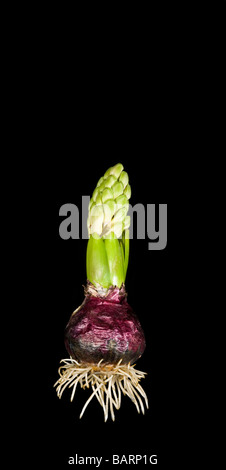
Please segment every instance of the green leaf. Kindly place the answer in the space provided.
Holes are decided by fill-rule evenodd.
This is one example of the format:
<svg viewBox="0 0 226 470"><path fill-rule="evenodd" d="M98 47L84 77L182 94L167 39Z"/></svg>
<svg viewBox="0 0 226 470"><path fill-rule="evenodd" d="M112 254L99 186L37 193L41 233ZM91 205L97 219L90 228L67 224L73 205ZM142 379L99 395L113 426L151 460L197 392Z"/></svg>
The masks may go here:
<svg viewBox="0 0 226 470"><path fill-rule="evenodd" d="M107 255L110 273L111 285L115 286L115 285L120 288L122 284L124 281L124 265L121 248L120 243L120 241L116 238L115 237L113 233L112 233L110 238L106 238L104 244L105 242L105 247Z"/></svg>
<svg viewBox="0 0 226 470"><path fill-rule="evenodd" d="M103 239L98 236L98 234L93 234L88 241L87 250L86 266L87 270L87 279L96 286L99 284L105 288L110 287L111 283L110 274L107 255Z"/></svg>
<svg viewBox="0 0 226 470"><path fill-rule="evenodd" d="M129 235L129 231L127 228L124 233L124 275L126 279L127 267L128 269L129 253L129 242L130 244Z"/></svg>

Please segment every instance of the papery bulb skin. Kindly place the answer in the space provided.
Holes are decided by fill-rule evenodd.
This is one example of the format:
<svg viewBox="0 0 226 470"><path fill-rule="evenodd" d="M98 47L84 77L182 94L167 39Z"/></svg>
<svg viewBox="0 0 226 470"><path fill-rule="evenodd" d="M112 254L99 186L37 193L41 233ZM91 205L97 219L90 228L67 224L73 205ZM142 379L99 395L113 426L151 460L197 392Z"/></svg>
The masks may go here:
<svg viewBox="0 0 226 470"><path fill-rule="evenodd" d="M135 313L127 302L127 297L124 284L120 288L111 286L106 292L96 289L88 280L85 292L85 299L83 303L71 316L65 330L65 345L68 352L72 358L77 360L86 364L97 364L102 359L103 363L116 364L122 359L122 364L133 364L143 353L146 345L143 331L139 321Z"/></svg>

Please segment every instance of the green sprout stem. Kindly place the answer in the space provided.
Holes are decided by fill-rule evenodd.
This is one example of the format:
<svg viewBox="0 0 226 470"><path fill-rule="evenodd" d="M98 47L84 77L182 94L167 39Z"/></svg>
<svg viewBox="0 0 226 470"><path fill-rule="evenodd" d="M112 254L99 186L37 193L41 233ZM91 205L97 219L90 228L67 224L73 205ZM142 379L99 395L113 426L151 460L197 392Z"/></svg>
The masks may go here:
<svg viewBox="0 0 226 470"><path fill-rule="evenodd" d="M113 167L109 168L103 177L99 180L91 198L89 208L88 221L89 241L88 239L86 264L87 272L87 279L96 286L101 286L105 288L112 286L121 287L122 283L125 283L129 257L129 231L130 219L127 215L129 205L128 201L131 195L131 189L128 183L128 176L120 163Z"/></svg>

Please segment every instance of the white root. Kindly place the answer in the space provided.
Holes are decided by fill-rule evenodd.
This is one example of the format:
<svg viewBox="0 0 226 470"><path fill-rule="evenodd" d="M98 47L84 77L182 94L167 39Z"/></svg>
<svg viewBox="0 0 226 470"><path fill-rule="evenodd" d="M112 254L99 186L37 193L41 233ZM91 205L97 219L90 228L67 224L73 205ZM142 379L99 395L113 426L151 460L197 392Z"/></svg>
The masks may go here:
<svg viewBox="0 0 226 470"><path fill-rule="evenodd" d="M96 364L81 364L77 361L71 358L60 360L65 364L60 366L58 372L60 377L54 385L56 388L57 395L60 399L66 387L72 388L71 401L73 401L78 382L83 389L91 387L92 393L84 405L80 415L80 419L94 396L95 396L102 407L104 412L104 420L107 421L109 412L113 421L115 420L114 409L118 410L121 405L121 392L129 397L136 406L138 413L145 413L142 397L148 409L148 401L147 396L140 384L140 380L145 377L146 373L135 369L135 365L125 364L121 364L121 359L116 365L102 364L103 360Z"/></svg>

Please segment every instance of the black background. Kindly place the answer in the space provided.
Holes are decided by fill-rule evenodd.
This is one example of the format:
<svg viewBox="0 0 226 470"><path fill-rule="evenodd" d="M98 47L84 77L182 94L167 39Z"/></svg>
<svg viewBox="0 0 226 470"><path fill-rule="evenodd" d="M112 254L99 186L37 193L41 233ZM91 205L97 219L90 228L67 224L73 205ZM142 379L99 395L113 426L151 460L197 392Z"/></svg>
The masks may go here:
<svg viewBox="0 0 226 470"><path fill-rule="evenodd" d="M26 124L17 137L17 145L28 158L19 160L17 164L26 184L20 178L20 192L24 198L18 227L22 227L22 235L27 251L18 243L19 261L16 265L16 271L22 283L20 290L21 306L28 306L28 315L22 315L24 341L20 348L19 372L21 384L21 370L26 384L21 390L24 405L20 407L16 440L26 414L26 437L20 451L22 462L36 461L51 468L68 468L68 456L102 456L111 461L112 454L125 454L158 455L158 467L164 468L173 462L174 468L181 465L179 456L180 448L178 441L181 433L179 411L181 389L178 385L181 369L178 340L181 336L180 319L180 290L177 286L181 279L182 252L176 243L184 237L178 224L181 215L176 210L180 197L179 186L183 177L181 153L188 159L188 145L182 113L184 98L182 75L176 75L171 51L166 42L159 55L159 49L154 47L148 60L144 52L135 46L125 49L119 60L113 46L111 56L97 57L91 43L84 56L77 47L74 59L54 41L54 48L49 48L41 59L41 67L31 64L30 77L35 76L35 81L28 80L27 85L31 97L26 107ZM83 286L86 282L85 262L87 240L62 240L59 235L59 226L62 220L59 216L60 207L67 203L76 204L81 212L82 195L91 195L98 180L108 168L118 162L122 163L129 176L132 190L131 205L168 203L168 243L163 251L148 251L148 240L131 240L129 265L126 282L128 301L137 314L145 332L147 347L136 366L148 374L142 384L148 396L149 408L144 416L138 414L134 405L127 397L123 397L121 409L115 413L116 420L104 423L103 412L96 399L92 401L81 420L78 416L90 392L77 389L74 401L70 404L70 392L66 389L60 401L53 386L58 378L59 361L67 356L64 344L64 329L71 314L83 301ZM20 270L26 270L25 282Z"/></svg>
<svg viewBox="0 0 226 470"><path fill-rule="evenodd" d="M195 235L192 196L199 158L203 153L203 142L209 142L208 134L200 134L202 102L199 95L204 93L205 109L209 108L205 90L206 77L199 73L205 48L209 59L209 48L201 28L205 20L193 14L190 22L188 6L165 9L160 2L158 13L134 10L132 17L118 15L109 32L110 17L100 18L97 27L91 13L69 17L57 19L54 11L47 17L44 13L35 30L35 18L30 18L25 27L16 18L19 28L7 57L10 66L5 68L9 89L4 124L10 123L6 159L10 168L1 177L6 184L4 204L13 217L12 242L6 254L11 256L4 276L9 286L10 293L2 292L7 305L7 324L3 334L7 337L5 355L12 353L12 370L3 364L5 390L10 399L5 432L9 435L10 451L7 455L8 461L32 468L39 462L41 468L68 468L68 456L101 456L111 459L112 454L158 454L158 468L183 468L194 451L194 433L199 431L196 419L188 430L189 398L184 396L191 385L195 396L196 388L192 367L186 368L183 348L189 326L196 330L199 311L191 295L194 288L194 270L201 279L196 256L189 272L188 263L190 241L197 236L200 245L200 233ZM131 204L168 203L168 245L163 251L148 251L148 239L131 241L130 259L126 283L129 302L137 314L145 332L147 348L136 366L148 373L142 384L148 396L149 408L145 415L138 415L135 406L125 396L115 422L104 423L102 409L94 399L80 421L79 415L88 391L77 390L74 402L70 404L70 393L66 390L59 401L53 386L58 377L59 360L67 356L64 346L64 328L72 312L83 300L83 285L86 281L85 268L86 240L62 240L59 236L59 210L62 204L73 203L81 208L81 197L92 193L97 181L107 168L121 161L129 175L132 189ZM186 345L189 362L193 347L191 334ZM206 163L202 163L201 184ZM183 453L183 443L187 443L187 451ZM185 209L186 196L190 202ZM5 222L4 229L10 239Z"/></svg>

